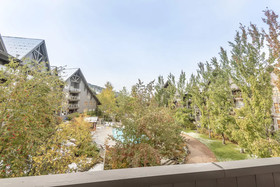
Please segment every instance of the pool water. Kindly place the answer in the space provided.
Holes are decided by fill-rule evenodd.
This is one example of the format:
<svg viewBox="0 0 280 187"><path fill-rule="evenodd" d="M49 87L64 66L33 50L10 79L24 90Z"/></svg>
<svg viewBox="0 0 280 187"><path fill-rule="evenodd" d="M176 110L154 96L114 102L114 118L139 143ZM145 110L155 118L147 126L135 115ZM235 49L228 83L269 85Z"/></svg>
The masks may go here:
<svg viewBox="0 0 280 187"><path fill-rule="evenodd" d="M122 142L124 142L123 133L122 131L114 128L112 130L112 134L114 138ZM141 138L141 140L140 138L138 138L138 142L136 138L132 139L129 139L130 141L136 143L140 143L141 141L142 138L142 141L144 139L148 140L148 137L143 134Z"/></svg>
<svg viewBox="0 0 280 187"><path fill-rule="evenodd" d="M124 133L120 130L113 128L112 130L112 134L114 138L120 141L123 141L124 140L122 136L123 134Z"/></svg>

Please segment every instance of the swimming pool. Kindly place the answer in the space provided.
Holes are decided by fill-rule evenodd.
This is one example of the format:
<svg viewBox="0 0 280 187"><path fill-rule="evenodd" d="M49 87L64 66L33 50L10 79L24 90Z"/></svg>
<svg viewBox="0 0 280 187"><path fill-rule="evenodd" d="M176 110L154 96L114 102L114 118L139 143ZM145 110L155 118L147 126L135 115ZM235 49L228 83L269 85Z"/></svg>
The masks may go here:
<svg viewBox="0 0 280 187"><path fill-rule="evenodd" d="M122 131L115 128L112 129L112 134L115 139L120 141L123 142L124 142L123 133ZM145 135L144 134L140 137L142 138L138 138L131 136L130 140L129 138L128 141L135 143L141 143L143 139L144 140L146 141L150 139Z"/></svg>
<svg viewBox="0 0 280 187"><path fill-rule="evenodd" d="M114 138L120 141L123 141L124 140L122 136L123 134L124 133L120 130L113 128L112 130L112 134Z"/></svg>

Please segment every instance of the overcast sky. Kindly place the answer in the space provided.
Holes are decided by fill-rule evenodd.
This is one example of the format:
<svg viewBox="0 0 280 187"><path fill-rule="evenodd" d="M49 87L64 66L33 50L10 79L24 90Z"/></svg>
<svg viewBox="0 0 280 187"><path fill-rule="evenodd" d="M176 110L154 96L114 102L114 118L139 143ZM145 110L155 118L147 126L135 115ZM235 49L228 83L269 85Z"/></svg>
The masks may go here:
<svg viewBox="0 0 280 187"><path fill-rule="evenodd" d="M4 36L12 36L45 39L51 66L55 66L80 67L88 82L102 87L109 80L117 91L124 86L129 88L140 79L146 83L162 75L166 77L170 72L178 77L181 70L185 71L188 76L196 72L198 62L203 62L218 54L220 46L228 47L228 41L232 41L240 23L247 25L251 22L262 26L263 10L267 7L280 15L280 0L274 0L167 0L39 0L0 0L0 33Z"/></svg>

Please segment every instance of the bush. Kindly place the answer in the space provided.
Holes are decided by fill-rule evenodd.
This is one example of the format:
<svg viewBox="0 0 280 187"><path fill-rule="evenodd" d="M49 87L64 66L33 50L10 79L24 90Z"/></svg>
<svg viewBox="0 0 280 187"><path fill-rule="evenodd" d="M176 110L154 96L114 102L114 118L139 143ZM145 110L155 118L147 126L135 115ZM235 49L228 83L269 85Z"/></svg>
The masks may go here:
<svg viewBox="0 0 280 187"><path fill-rule="evenodd" d="M196 128L196 124L195 126L194 121L195 121L191 114L192 111L190 109L184 108L177 108L175 114L175 118L177 122L178 122L181 127L185 129L185 128L193 130L197 129Z"/></svg>
<svg viewBox="0 0 280 187"><path fill-rule="evenodd" d="M161 157L158 151L148 144L144 143L139 143L141 144L123 146L119 144L116 146L111 148L107 148L105 165L105 169L110 169L127 168L140 167L155 166L160 165L161 159Z"/></svg>
<svg viewBox="0 0 280 187"><path fill-rule="evenodd" d="M70 121L75 118L80 116L80 113L79 113L75 112L77 113L72 113L68 115L67 114L67 119Z"/></svg>
<svg viewBox="0 0 280 187"><path fill-rule="evenodd" d="M97 155L98 152L99 154L99 150L95 144L91 143L87 144L88 143L83 143L83 144L79 146L77 151L75 151L75 155L78 157L83 155L87 155L87 157L96 157Z"/></svg>
<svg viewBox="0 0 280 187"><path fill-rule="evenodd" d="M93 143L90 131L90 124L84 121L83 117L74 118L69 124L60 124L57 129L55 134L47 140L46 146L42 146L37 152L37 155L33 157L32 170L31 174L34 175L51 174L55 174L71 172L76 171L85 171L101 160L98 149L95 143ZM71 168L68 166L74 162L77 166L76 168Z"/></svg>
<svg viewBox="0 0 280 187"><path fill-rule="evenodd" d="M183 162L187 154L184 148L186 145L181 135L180 137L181 128L174 118L174 114L168 107L159 107L153 97L153 82L145 86L141 81L133 87L131 98L127 99L126 105L120 105L121 109L120 117L122 125L121 127L115 127L122 132L122 142L112 137L117 143L107 152L110 157L106 157L106 165L110 168L116 168L135 167L161 165L160 160L164 158L171 159L179 163Z"/></svg>
<svg viewBox="0 0 280 187"><path fill-rule="evenodd" d="M33 169L32 158L36 157L38 150L42 147L46 147L48 141L52 135L56 133L56 128L60 121L56 114L60 111L64 96L62 89L65 83L59 79L59 77L46 70L43 63L36 63L20 65L12 60L5 68L0 68L0 80L6 80L0 82L0 135L1 133L0 140L0 177L18 177L30 175L31 170Z"/></svg>

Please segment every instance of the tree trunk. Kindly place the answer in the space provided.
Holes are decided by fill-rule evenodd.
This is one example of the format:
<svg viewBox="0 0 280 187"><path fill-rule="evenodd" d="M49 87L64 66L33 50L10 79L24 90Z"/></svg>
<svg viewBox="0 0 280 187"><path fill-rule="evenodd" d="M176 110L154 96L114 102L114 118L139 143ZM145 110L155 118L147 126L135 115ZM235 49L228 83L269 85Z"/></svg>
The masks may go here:
<svg viewBox="0 0 280 187"><path fill-rule="evenodd" d="M240 148L240 153L244 153L244 149L242 148Z"/></svg>
<svg viewBox="0 0 280 187"><path fill-rule="evenodd" d="M225 137L223 132L222 135L222 144L225 145L226 144L225 141Z"/></svg>
<svg viewBox="0 0 280 187"><path fill-rule="evenodd" d="M209 139L211 139L211 129L209 127Z"/></svg>

